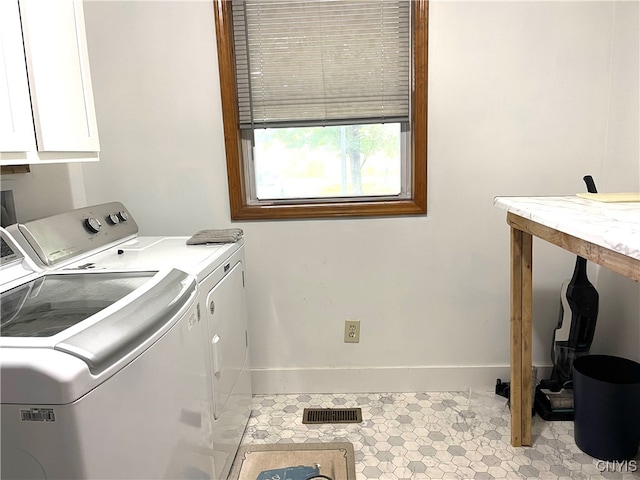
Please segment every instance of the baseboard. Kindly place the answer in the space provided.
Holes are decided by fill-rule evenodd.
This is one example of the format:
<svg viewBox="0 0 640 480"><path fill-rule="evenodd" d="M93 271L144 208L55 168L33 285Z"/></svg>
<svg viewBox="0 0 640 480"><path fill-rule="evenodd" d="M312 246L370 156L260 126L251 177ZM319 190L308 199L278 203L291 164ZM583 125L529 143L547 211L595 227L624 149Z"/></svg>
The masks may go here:
<svg viewBox="0 0 640 480"><path fill-rule="evenodd" d="M509 366L414 366L410 367L374 367L352 368L295 368L263 369L255 368L251 370L253 394L320 393L362 393L450 391L465 391L470 389L486 391L494 391L496 380L509 381L510 375ZM538 367L538 378L546 378L550 373L550 367Z"/></svg>

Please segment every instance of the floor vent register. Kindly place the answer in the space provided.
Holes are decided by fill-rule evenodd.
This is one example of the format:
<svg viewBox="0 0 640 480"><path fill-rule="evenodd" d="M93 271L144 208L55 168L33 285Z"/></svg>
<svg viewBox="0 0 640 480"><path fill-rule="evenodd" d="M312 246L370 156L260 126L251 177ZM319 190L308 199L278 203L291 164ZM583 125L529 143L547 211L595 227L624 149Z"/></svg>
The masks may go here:
<svg viewBox="0 0 640 480"><path fill-rule="evenodd" d="M340 423L362 423L362 415L361 408L304 408L302 424L317 424Z"/></svg>

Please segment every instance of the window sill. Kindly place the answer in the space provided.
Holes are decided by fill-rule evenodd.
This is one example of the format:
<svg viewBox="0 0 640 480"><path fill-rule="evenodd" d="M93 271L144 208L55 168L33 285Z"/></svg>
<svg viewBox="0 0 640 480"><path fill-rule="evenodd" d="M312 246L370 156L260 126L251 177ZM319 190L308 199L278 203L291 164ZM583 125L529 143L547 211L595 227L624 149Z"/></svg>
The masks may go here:
<svg viewBox="0 0 640 480"><path fill-rule="evenodd" d="M426 202L416 202L416 200L389 200L387 201L380 201L333 203L326 203L291 205L276 204L270 205L243 205L237 208L232 208L231 216L232 220L260 220L283 219L325 218L346 217L363 217L386 216L421 215L426 213Z"/></svg>

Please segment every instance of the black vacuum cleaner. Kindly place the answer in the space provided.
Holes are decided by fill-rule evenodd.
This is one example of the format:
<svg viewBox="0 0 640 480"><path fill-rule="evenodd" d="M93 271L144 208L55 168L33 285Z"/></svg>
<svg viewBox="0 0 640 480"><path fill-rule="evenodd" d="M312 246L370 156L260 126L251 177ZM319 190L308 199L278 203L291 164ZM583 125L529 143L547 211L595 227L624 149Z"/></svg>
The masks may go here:
<svg viewBox="0 0 640 480"><path fill-rule="evenodd" d="M562 283L560 298L561 302L558 322L554 331L551 349L552 371L550 379L540 381L536 388L534 404L536 412L544 419L550 421L574 419L573 387L572 368L575 359L588 354L594 336L598 312L599 300L598 292L588 279L587 272L587 260L578 255L572 278ZM589 193L597 193L594 181L590 175L583 177Z"/></svg>

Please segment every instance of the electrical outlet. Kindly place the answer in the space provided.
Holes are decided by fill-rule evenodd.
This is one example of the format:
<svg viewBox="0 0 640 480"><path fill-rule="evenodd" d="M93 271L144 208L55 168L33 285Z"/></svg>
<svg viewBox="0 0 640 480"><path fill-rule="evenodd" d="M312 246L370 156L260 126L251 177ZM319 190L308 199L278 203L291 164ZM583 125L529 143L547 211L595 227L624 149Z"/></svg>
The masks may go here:
<svg viewBox="0 0 640 480"><path fill-rule="evenodd" d="M359 343L360 333L360 320L346 320L345 322L344 343Z"/></svg>

